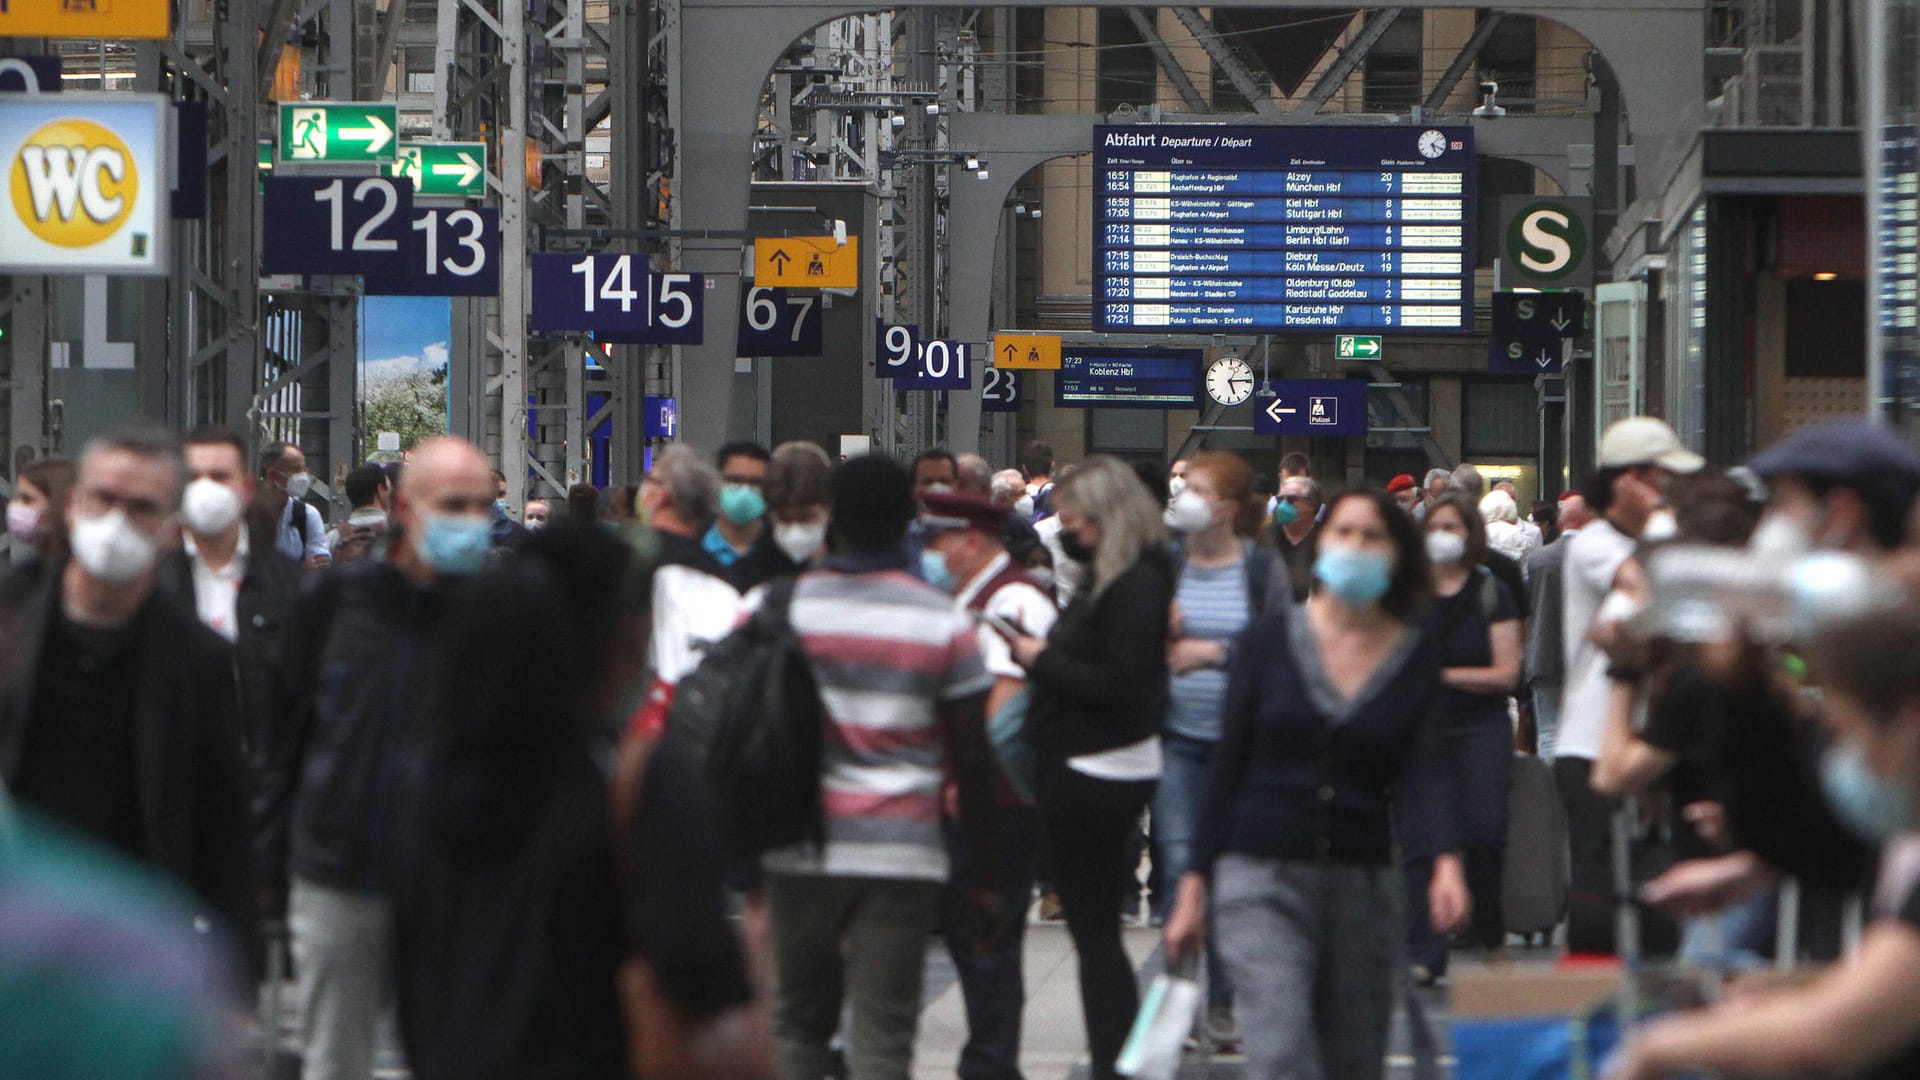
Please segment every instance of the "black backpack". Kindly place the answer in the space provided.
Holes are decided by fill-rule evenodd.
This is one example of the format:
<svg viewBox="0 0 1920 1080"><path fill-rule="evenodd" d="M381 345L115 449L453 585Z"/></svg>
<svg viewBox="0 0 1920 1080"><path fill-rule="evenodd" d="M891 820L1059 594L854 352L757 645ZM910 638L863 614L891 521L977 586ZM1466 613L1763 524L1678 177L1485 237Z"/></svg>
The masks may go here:
<svg viewBox="0 0 1920 1080"><path fill-rule="evenodd" d="M771 583L761 606L744 624L707 649L699 666L677 684L664 735L677 741L701 763L718 805L726 844L735 855L750 856L805 841L820 843L823 831L819 777L824 717L813 675L801 643L788 620L797 576Z"/></svg>

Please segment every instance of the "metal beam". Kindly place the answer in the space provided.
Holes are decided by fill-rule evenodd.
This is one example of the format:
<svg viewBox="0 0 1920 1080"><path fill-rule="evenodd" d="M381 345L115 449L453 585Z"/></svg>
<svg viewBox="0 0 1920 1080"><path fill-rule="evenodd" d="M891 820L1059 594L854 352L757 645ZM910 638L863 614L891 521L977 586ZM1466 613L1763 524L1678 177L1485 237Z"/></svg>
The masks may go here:
<svg viewBox="0 0 1920 1080"><path fill-rule="evenodd" d="M1132 7L1126 9L1129 19L1152 51L1159 65L1181 96L1187 107L1197 112L1209 111L1209 102L1201 96L1179 59L1174 55L1160 35L1148 9Z"/></svg>
<svg viewBox="0 0 1920 1080"><path fill-rule="evenodd" d="M1447 98L1453 96L1453 88L1460 85L1460 80L1480 57L1480 52L1493 38L1493 33L1507 16L1506 12L1496 9L1487 12L1460 50L1427 97L1424 107L1428 112L1438 112L1447 105Z"/></svg>
<svg viewBox="0 0 1920 1080"><path fill-rule="evenodd" d="M1334 63L1321 75L1307 95L1296 107L1294 111L1301 114L1316 114L1339 90L1384 34L1400 16L1404 9L1400 7L1378 9L1369 16L1360 33L1341 50Z"/></svg>
<svg viewBox="0 0 1920 1080"><path fill-rule="evenodd" d="M250 84L257 86L256 97L261 100L267 99L279 58L286 43L286 32L291 26L295 0L274 0L265 20L260 26L256 59L255 78Z"/></svg>
<svg viewBox="0 0 1920 1080"><path fill-rule="evenodd" d="M1272 99L1271 80L1256 77L1232 50L1220 39L1209 21L1194 7L1174 7L1174 14L1255 111L1262 115L1279 115L1282 111Z"/></svg>

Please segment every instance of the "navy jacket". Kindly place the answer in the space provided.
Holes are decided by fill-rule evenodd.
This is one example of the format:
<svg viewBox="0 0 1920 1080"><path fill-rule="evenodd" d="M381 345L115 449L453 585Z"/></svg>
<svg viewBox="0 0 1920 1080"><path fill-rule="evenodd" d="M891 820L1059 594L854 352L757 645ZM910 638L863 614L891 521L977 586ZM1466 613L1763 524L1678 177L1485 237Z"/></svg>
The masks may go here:
<svg viewBox="0 0 1920 1080"><path fill-rule="evenodd" d="M1223 738L1216 754L1196 844L1195 866L1208 873L1219 854L1371 865L1387 865L1393 849L1393 806L1406 802L1406 820L1425 823L1424 834L1401 839L1410 855L1455 851L1455 806L1442 738L1441 658L1434 645L1415 628L1342 711L1316 662L1302 665L1300 637L1311 638L1304 608L1282 604L1271 609L1244 632L1233 650Z"/></svg>

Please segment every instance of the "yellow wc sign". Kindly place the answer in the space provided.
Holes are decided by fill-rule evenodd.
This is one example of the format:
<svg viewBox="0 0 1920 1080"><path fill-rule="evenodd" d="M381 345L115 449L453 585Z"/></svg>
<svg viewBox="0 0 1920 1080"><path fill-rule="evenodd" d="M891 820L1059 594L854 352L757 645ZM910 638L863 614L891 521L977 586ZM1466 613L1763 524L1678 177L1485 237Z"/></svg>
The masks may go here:
<svg viewBox="0 0 1920 1080"><path fill-rule="evenodd" d="M9 97L0 101L0 166L4 166L4 212L0 212L0 271L166 274L165 246L169 227L171 134L164 95L73 94Z"/></svg>

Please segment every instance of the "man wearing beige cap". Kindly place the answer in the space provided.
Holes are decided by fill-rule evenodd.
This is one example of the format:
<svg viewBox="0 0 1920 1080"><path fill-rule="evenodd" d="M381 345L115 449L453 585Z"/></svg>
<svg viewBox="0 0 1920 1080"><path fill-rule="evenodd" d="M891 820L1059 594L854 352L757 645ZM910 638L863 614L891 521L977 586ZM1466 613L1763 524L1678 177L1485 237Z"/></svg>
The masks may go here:
<svg viewBox="0 0 1920 1080"><path fill-rule="evenodd" d="M1591 788L1592 767L1599 756L1609 701L1608 658L1589 635L1596 622L1611 616L1602 609L1620 565L1630 556L1649 519L1663 504L1671 476L1699 471L1705 460L1685 447L1668 424L1654 417L1630 417L1611 424L1603 434L1598 453L1598 470L1584 490L1590 508L1600 516L1569 539L1563 574L1562 638L1566 672L1554 769L1568 821L1571 876L1568 945L1575 952L1611 952L1612 909L1609 841L1612 803Z"/></svg>

